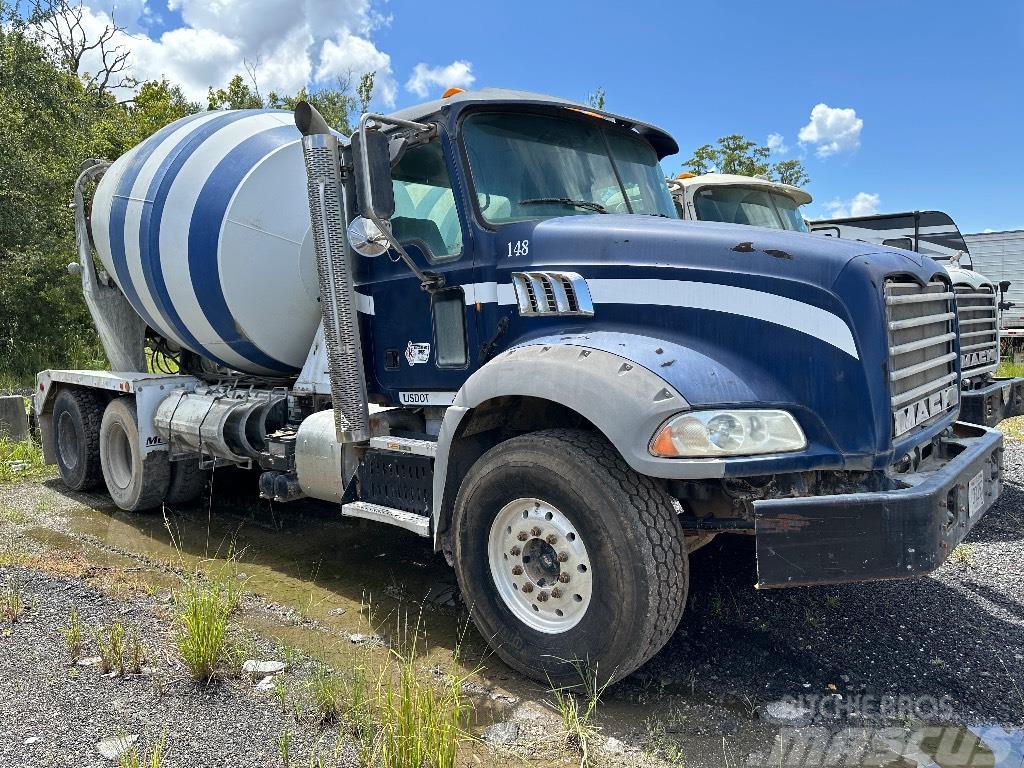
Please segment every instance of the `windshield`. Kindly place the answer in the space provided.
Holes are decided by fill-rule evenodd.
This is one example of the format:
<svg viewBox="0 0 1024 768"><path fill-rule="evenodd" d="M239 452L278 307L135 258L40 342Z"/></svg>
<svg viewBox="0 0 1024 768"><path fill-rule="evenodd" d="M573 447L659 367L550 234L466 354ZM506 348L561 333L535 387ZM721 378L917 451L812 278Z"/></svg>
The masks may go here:
<svg viewBox="0 0 1024 768"><path fill-rule="evenodd" d="M464 123L463 134L481 214L489 224L500 224L531 219L601 213L632 213L677 217L654 150L646 141L616 126L599 121L526 114L484 113L471 116Z"/></svg>
<svg viewBox="0 0 1024 768"><path fill-rule="evenodd" d="M788 196L762 188L737 186L714 186L701 188L694 197L697 218L701 220L726 222L805 232L809 231L796 202Z"/></svg>

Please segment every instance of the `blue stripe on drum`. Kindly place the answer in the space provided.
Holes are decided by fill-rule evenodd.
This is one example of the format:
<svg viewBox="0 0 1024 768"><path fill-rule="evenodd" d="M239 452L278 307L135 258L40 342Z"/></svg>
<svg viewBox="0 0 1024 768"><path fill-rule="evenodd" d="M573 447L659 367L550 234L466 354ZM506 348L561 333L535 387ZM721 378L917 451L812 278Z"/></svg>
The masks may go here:
<svg viewBox="0 0 1024 768"><path fill-rule="evenodd" d="M111 260L113 264L117 283L132 305L150 327L157 328L156 324L148 313L132 280L128 266L125 248L125 228L128 203L135 183L145 164L166 138L184 125L209 113L198 113L180 119L160 129L139 146L130 158L119 179L111 199L108 224L108 231Z"/></svg>
<svg viewBox="0 0 1024 768"><path fill-rule="evenodd" d="M210 325L232 350L247 360L262 367L285 372L293 371L294 367L269 355L240 333L224 296L217 258L209 258L209 254L217 254L220 235L231 199L245 176L253 169L260 160L282 146L297 141L297 134L293 126L283 126L265 130L245 140L229 152L214 168L197 198L189 228L188 245L189 270L195 295Z"/></svg>
<svg viewBox="0 0 1024 768"><path fill-rule="evenodd" d="M160 163L146 196L152 203L143 209L139 232L140 259L147 286L161 316L184 343L195 351L221 365L231 368L237 367L214 354L199 341L184 323L174 306L168 291L160 260L159 243L163 212L169 192L181 168L206 139L225 127L244 118L259 114L264 110L241 110L227 112L202 124L182 138ZM208 258L217 257L214 251Z"/></svg>

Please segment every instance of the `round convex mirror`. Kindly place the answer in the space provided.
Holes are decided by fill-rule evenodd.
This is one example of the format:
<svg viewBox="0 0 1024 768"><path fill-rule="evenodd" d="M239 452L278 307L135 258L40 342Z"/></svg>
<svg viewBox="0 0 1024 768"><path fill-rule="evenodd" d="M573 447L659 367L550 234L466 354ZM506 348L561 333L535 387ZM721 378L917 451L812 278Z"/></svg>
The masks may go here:
<svg viewBox="0 0 1024 768"><path fill-rule="evenodd" d="M383 231L372 221L364 217L357 217L349 225L347 232L350 245L353 250L364 257L376 257L385 253L389 247L389 240Z"/></svg>

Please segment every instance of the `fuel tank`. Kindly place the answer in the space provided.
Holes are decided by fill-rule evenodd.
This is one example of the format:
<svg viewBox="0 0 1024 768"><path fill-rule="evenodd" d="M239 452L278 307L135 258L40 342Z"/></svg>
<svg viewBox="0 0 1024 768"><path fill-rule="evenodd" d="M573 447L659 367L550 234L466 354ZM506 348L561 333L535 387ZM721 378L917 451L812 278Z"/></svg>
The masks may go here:
<svg viewBox="0 0 1024 768"><path fill-rule="evenodd" d="M104 266L147 325L168 339L227 368L256 374L288 374L302 367L320 317L317 280L300 137L290 112L281 110L234 110L199 113L168 125L112 163L96 189L91 214L92 239Z"/></svg>

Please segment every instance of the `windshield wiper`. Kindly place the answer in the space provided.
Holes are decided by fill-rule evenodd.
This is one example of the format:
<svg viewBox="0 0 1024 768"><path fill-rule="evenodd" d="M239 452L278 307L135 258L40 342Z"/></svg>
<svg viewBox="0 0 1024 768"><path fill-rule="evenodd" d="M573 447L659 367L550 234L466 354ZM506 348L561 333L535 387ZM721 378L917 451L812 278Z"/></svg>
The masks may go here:
<svg viewBox="0 0 1024 768"><path fill-rule="evenodd" d="M609 213L605 207L599 203L583 200L577 200L566 197L545 197L541 198L526 199L518 201L520 205L551 203L555 203L592 211L603 214Z"/></svg>

